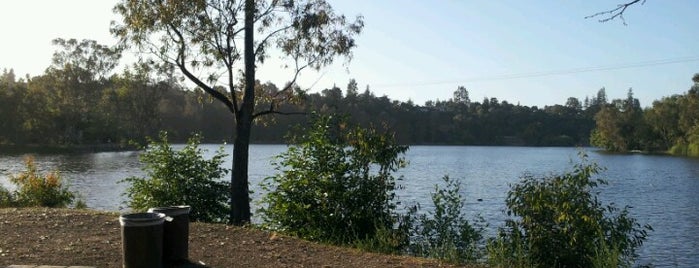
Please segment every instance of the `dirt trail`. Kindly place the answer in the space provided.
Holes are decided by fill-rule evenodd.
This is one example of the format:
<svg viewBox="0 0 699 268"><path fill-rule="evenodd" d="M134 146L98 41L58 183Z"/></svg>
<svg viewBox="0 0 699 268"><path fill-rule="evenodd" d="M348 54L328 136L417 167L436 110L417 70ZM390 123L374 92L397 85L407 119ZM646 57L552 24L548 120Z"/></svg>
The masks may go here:
<svg viewBox="0 0 699 268"><path fill-rule="evenodd" d="M41 265L80 265L102 267L122 267L120 226L118 220L118 214L86 210L31 208L8 208L0 210L0 267L14 264ZM397 267L450 267L434 260L369 253L353 249L324 245L255 229L235 227L219 224L193 223L190 227L190 238L189 255L191 261L204 263L209 267Z"/></svg>

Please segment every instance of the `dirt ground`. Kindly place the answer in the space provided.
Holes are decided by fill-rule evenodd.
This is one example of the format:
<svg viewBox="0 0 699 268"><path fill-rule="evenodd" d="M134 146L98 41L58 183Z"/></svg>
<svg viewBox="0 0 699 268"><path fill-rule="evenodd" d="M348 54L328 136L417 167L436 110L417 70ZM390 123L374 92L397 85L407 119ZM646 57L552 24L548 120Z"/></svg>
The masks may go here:
<svg viewBox="0 0 699 268"><path fill-rule="evenodd" d="M8 208L0 210L0 267L14 264L31 265L80 265L102 267L122 267L121 236L118 214L85 210L33 208ZM201 264L206 267L450 267L437 261L401 256L384 255L364 252L353 249L324 245L250 228L233 227L221 224L213 224L191 223L190 228L189 256L191 262Z"/></svg>

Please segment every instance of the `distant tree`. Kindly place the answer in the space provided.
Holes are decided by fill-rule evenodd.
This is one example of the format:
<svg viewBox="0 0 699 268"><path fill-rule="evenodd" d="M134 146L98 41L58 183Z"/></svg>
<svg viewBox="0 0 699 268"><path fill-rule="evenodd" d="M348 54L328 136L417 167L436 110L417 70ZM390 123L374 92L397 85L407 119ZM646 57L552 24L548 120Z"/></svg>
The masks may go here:
<svg viewBox="0 0 699 268"><path fill-rule="evenodd" d="M608 102L607 97L606 90L603 86L601 89L599 89L596 95L596 97L593 101L592 105L599 105L597 106L606 105Z"/></svg>
<svg viewBox="0 0 699 268"><path fill-rule="evenodd" d="M607 105L608 103L606 92L606 90L603 86L601 89L599 89L596 95L589 99L589 104L585 110L585 114L589 117L591 118L595 116L602 108L602 107Z"/></svg>
<svg viewBox="0 0 699 268"><path fill-rule="evenodd" d="M54 52L51 65L48 71L57 71L69 74L69 78L85 83L101 79L106 79L111 71L118 65L121 54L119 49L102 45L93 40L89 40L85 39L81 41L74 39L67 39L57 38L52 41L54 45L58 46L61 50Z"/></svg>
<svg viewBox="0 0 699 268"><path fill-rule="evenodd" d="M336 14L326 0L278 1L235 1L213 0L175 1L137 0L122 0L115 6L115 11L122 16L122 24L113 26L112 32L126 44L135 46L158 57L161 63L174 66L187 78L213 97L225 105L235 118L233 169L231 180L231 206L230 223L238 225L250 222L250 209L248 187L248 151L253 120L261 115L286 113L279 110L281 103L290 99L294 94L294 84L300 72L305 69L319 69L333 62L336 57L343 56L350 57L352 49L356 46L354 38L363 29L363 19L359 17L349 22L345 16ZM262 109L255 107L260 98L255 89L256 83L255 68L272 55L277 55L291 61L292 77L290 83L268 98L270 104ZM255 40L254 33L260 34L261 38ZM239 63L243 59L244 67Z"/></svg>
<svg viewBox="0 0 699 268"><path fill-rule="evenodd" d="M565 105L566 107L575 111L580 111L584 108L583 107L581 103L578 98L573 97L569 97L567 100Z"/></svg>
<svg viewBox="0 0 699 268"><path fill-rule="evenodd" d="M680 106L680 101L681 97L678 95L667 97L665 97L660 100L654 101L652 107L644 112L644 119L651 129L657 136L657 147L662 150L666 150L672 147L681 137L681 131L678 125L681 107Z"/></svg>
<svg viewBox="0 0 699 268"><path fill-rule="evenodd" d="M610 106L603 106L601 110L595 115L596 127L593 131L590 138L591 140L591 144L595 146L601 147L609 151L621 152L629 150L626 144L625 137L621 135L620 120L621 116L619 111L616 107Z"/></svg>
<svg viewBox="0 0 699 268"><path fill-rule="evenodd" d="M592 145L598 146L610 151L623 152L631 150L647 149L646 142L644 142L646 127L643 118L643 111L638 100L634 97L632 89L629 88L626 99L614 99L611 104L603 106L599 112L595 115L596 127L591 136L591 141Z"/></svg>
<svg viewBox="0 0 699 268"><path fill-rule="evenodd" d="M112 86L104 90L100 109L112 123L113 127L107 127L109 133L104 134L113 142L126 143L130 141L146 142L146 137L156 136L163 126L162 120L165 116L159 104L166 96L168 92L182 90L165 81L156 81L148 65L140 64L135 64L129 68L125 69L121 74L116 75L111 78ZM140 122L138 125L130 122ZM172 132L176 132L173 128Z"/></svg>
<svg viewBox="0 0 699 268"><path fill-rule="evenodd" d="M0 144L8 144L17 142L20 136L21 127L24 115L18 113L20 109L20 106L26 92L26 83L23 81L17 81L13 70L2 69L4 70L0 76Z"/></svg>
<svg viewBox="0 0 699 268"><path fill-rule="evenodd" d="M470 99L468 90L464 87L463 86L459 86L455 92L453 94L453 100L455 103L466 104L464 105L469 105L471 101Z"/></svg>
<svg viewBox="0 0 699 268"><path fill-rule="evenodd" d="M358 85L355 79L353 78L349 80L346 91L347 91L346 94L347 97L356 98L358 95Z"/></svg>
<svg viewBox="0 0 699 268"><path fill-rule="evenodd" d="M90 128L98 122L103 122L94 103L98 102L101 97L101 90L108 82L107 77L117 65L121 56L120 50L102 45L93 40L86 40L66 39L59 38L53 40L53 44L60 48L53 54L52 64L46 71L46 90L52 95L57 115L55 119L56 129L60 134L58 142L62 144L77 144L87 141L95 143L94 139L98 136L97 132L103 128Z"/></svg>
<svg viewBox="0 0 699 268"><path fill-rule="evenodd" d="M9 69L9 72L7 69L3 69L3 71L1 75L0 76L0 85L9 86L13 85L16 81L16 76L13 69Z"/></svg>

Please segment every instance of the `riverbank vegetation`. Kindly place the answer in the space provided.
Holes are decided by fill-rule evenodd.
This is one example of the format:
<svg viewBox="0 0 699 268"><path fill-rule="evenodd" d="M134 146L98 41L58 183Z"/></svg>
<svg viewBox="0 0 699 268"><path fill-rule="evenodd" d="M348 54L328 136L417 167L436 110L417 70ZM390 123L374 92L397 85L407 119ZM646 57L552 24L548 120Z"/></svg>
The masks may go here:
<svg viewBox="0 0 699 268"><path fill-rule="evenodd" d="M654 102L651 107L643 108L630 89L626 98L608 101L605 88L600 89L595 96L581 100L571 96L565 104L542 107L529 107L494 98L486 98L481 101L470 100L468 89L459 86L452 99L430 101L423 105L392 100L385 96L375 96L368 87L360 94L358 82L351 79L344 91L338 87L301 95L298 103L285 104L284 110L307 115L273 115L253 126L252 141L256 143L285 143L284 136L294 125L308 123L311 112L350 114L350 121L365 127L383 125L393 130L399 144L500 145L555 146L595 145L609 151L626 152L635 150L695 156L699 155L698 113L699 109L698 76L694 75L694 85L684 94L669 96ZM79 66L64 66L55 64L42 75L18 79L12 71L4 70L0 77L0 143L4 151L37 148L117 150L130 147L130 140L145 143L147 137L154 137L162 130L167 131L172 142L185 142L189 133L198 132L209 142L229 141L233 127L219 125L231 116L224 106L211 100L202 90L185 88L171 75L163 76L146 66L132 66L119 73L104 77L106 70L99 71L83 69ZM279 90L273 83L257 83L259 91L275 92ZM84 41L77 46L85 50L98 44ZM79 62L87 59L70 58ZM78 86L88 81L89 85Z"/></svg>
<svg viewBox="0 0 699 268"><path fill-rule="evenodd" d="M445 177L442 185L435 185L431 195L432 204L402 204L394 194L401 181L392 174L405 164L402 155L408 148L397 144L390 132L356 126L339 117L319 116L310 126L301 128L289 149L278 158L278 173L265 181L266 195L260 212L264 221L260 227L276 232L315 241L376 252L433 258L455 264L486 264L492 267L627 267L633 263L637 248L643 244L652 227L640 223L630 215L628 207L620 209L600 201L597 187L606 183L597 176L601 169L584 156L571 172L539 178L524 175L519 183L513 184L506 200L508 219L500 225L496 237L485 237L479 217L469 218L464 213L468 210L459 191L462 186L458 180ZM195 137L183 150L173 150L163 133L159 141L152 140L141 160L146 163L147 177L126 179L133 184L129 192L130 204L140 204L135 210L145 210L149 207L188 204L198 207L192 221L221 222L227 211L228 185L219 182L226 173L220 167L221 152L212 159L204 160ZM13 194L3 190L4 206L34 206L65 207L73 201L74 195L63 185L55 174L40 175L36 166L28 159L26 171L12 178L21 187Z"/></svg>
<svg viewBox="0 0 699 268"><path fill-rule="evenodd" d="M144 212L153 207L174 206L184 204L201 209L192 210L189 215L191 221L214 222L218 223L225 222L230 208L228 202L230 183L220 180L230 171L222 167L226 155L221 147L211 159L205 159L202 151L199 147L201 137L196 134L189 138L184 148L176 149L169 144L167 133L162 132L157 140L149 139L149 145L143 148L143 153L139 155L140 161L143 165L145 177L130 177L123 180L128 186L125 193L127 207L135 210Z"/></svg>
<svg viewBox="0 0 699 268"><path fill-rule="evenodd" d="M392 228L400 223L395 211L396 207L395 193L396 179L392 174L405 165L405 161L401 155L407 150L406 146L398 145L393 137L372 129L367 129L349 125L344 119L333 116L318 116L304 131L290 138L291 145L286 152L279 156L276 165L277 174L266 179L261 187L269 193L262 199L263 205L261 211L266 226L272 229L289 233L306 239L329 242L335 244L347 244L374 238L380 235L387 237L374 242L385 242L392 243L391 247L399 246L406 239L393 235Z"/></svg>
<svg viewBox="0 0 699 268"><path fill-rule="evenodd" d="M600 201L597 187L605 185L607 181L595 177L602 169L594 163L589 163L585 154L581 152L581 161L571 172L540 178L525 175L520 182L512 186L505 201L507 208L506 213L509 217L495 238L491 238L488 243L488 257L491 264L496 267L632 267L636 254L636 249L642 245L652 227L648 225L642 225L630 215L628 206L620 209L613 204L605 204Z"/></svg>
<svg viewBox="0 0 699 268"><path fill-rule="evenodd" d="M288 151L277 157L277 174L266 179L262 186L265 191L261 208L262 228L307 240L349 247L375 252L433 258L455 264L487 264L492 267L628 267L634 263L637 248L642 245L652 228L641 224L631 216L628 207L620 209L613 204L604 204L598 196L599 188L607 183L599 177L600 167L588 162L585 154L581 152L581 160L572 171L540 178L524 175L521 181L512 185L505 201L507 220L500 225L495 237L485 237L483 223L478 217L468 218L459 180L444 177L443 184L434 186L431 196L432 204L404 204L394 194L402 179L392 175L406 164L402 156L408 148L398 144L391 132L361 127L348 122L346 117L316 115L314 121L291 136ZM149 161L148 166L169 166L173 159L179 159L177 167L168 167L171 187L183 187L190 183L188 177L203 169L196 144L188 144L190 157L182 158L165 143L158 141L151 145L158 153L141 159ZM138 179L153 187L136 186L138 197L143 200L159 200L150 206L180 205L184 202L202 203L195 199L212 199L224 206L229 195L225 191L213 192L207 187L192 188L177 195L164 195L155 190L142 191L146 188L158 188L160 176ZM215 206L197 206L199 213L217 213L223 210ZM210 180L220 179L223 175L216 172ZM212 219L200 218L204 222Z"/></svg>
<svg viewBox="0 0 699 268"><path fill-rule="evenodd" d="M596 127L592 133L591 138L592 144L614 152L644 151L651 152L666 152L673 155L677 155L699 157L699 73L692 77L693 85L686 93L669 96L653 102L652 107L642 109L638 100L633 97L633 93L630 88L626 99L615 99L611 103L604 105L600 111L595 115Z"/></svg>
<svg viewBox="0 0 699 268"><path fill-rule="evenodd" d="M68 189L58 171L41 174L33 158L30 156L25 158L25 170L18 174L13 175L9 177L10 182L17 188L13 192L0 185L0 207L40 207L63 208L72 205L78 207L85 207L85 203L77 198L76 194Z"/></svg>
<svg viewBox="0 0 699 268"><path fill-rule="evenodd" d="M189 133L200 132L210 142L229 141L234 129L229 125L220 125L232 118L225 106L215 102L202 90L186 88L173 77L163 76L145 66L132 66L119 73L108 76L101 76L88 69L73 70L81 66L65 66L55 64L40 76L19 78L9 69L0 76L0 136L0 145L29 145L54 146L107 145L118 148L128 146L132 140L144 143L147 137L155 137L160 130L168 131L172 142L185 142ZM481 101L471 100L466 89L460 86L452 99L431 101L423 105L392 100L385 96L377 96L367 87L361 92L357 81L351 80L345 90L335 87L315 93L302 93L296 103L284 104L283 110L307 115L271 115L253 126L252 141L256 143L284 143L284 137L294 125L308 122L311 112L350 114L352 122L365 126L383 124L395 131L397 141L402 144L574 146L587 143L587 137L594 124L593 113L599 105L593 101L586 103L571 97L566 104L543 107L529 107L494 98L486 98ZM272 93L280 90L275 84L257 82L258 91ZM87 50L96 44L85 42L80 44L81 49ZM72 61L85 61L79 58Z"/></svg>

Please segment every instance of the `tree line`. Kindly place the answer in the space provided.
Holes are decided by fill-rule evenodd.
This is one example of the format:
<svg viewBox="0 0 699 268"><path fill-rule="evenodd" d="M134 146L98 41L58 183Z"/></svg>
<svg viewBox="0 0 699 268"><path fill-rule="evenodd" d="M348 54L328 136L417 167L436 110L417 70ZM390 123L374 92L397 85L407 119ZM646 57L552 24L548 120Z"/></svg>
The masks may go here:
<svg viewBox="0 0 699 268"><path fill-rule="evenodd" d="M190 89L183 85L172 69L159 69L147 64L136 64L126 67L120 72L113 72L120 58L118 49L107 47L90 40L57 39L53 42L59 46L51 65L43 74L36 76L17 77L12 69L4 69L0 75L0 145L33 145L56 146L102 145L126 146L131 141L143 142L148 137L155 137L161 129L167 131L172 141L183 142L191 133L198 132L204 136L205 142L229 141L233 135L233 117L225 106L215 101L209 94L198 88ZM582 102L573 96L563 105L546 106L542 108L519 105L495 98L485 98L480 102L471 100L467 88L458 87L451 99L430 101L423 105L392 100L386 96L376 96L368 86L361 94L357 81L351 79L344 90L337 86L314 93L303 92L296 87L294 101L283 103L278 109L294 115L273 114L256 120L252 130L252 141L256 143L285 143L284 136L295 126L307 123L310 112L349 114L354 122L364 126L385 127L395 132L398 141L403 144L494 145L569 146L588 144L589 133L595 125L594 114L606 103L595 98ZM271 96L280 91L276 84L256 82L256 90L262 95ZM262 98L255 105L262 106L269 105L269 101Z"/></svg>
<svg viewBox="0 0 699 268"><path fill-rule="evenodd" d="M687 92L670 96L654 101L651 107L643 109L637 99L633 97L633 91L629 89L626 99L616 99L604 104L601 109L595 116L596 126L591 135L592 144L610 151L619 152L639 151L656 152L667 152L674 155L699 156L699 73L692 77L693 85Z"/></svg>
<svg viewBox="0 0 699 268"><path fill-rule="evenodd" d="M232 125L221 122L230 122L232 116L223 105L213 101L206 93L198 89L188 90L173 79L158 80L145 66L132 66L121 73L105 77L73 70L50 68L42 75L17 79L12 70L4 70L0 78L0 144L19 145L31 144L61 146L106 144L127 145L129 141L144 141L146 137L155 137L160 130L167 130L174 141L184 141L192 132L201 132L208 142L228 141L233 133ZM564 105L549 106L542 108L518 105L488 97L481 102L469 100L467 89L460 87L455 93L455 98L443 101L431 101L423 105L393 100L385 96L377 97L369 88L358 94L357 81L351 80L344 93L338 86L317 93L301 94L299 102L284 105L284 110L293 111L298 115L275 115L257 121L253 129L253 143L284 143L284 137L292 127L306 122L310 111L347 114L357 123L366 126L386 127L396 132L398 141L404 144L424 144L569 146L587 144L587 135L594 125L592 110L597 104L585 107L573 97ZM278 90L273 83L256 84L260 90L272 92Z"/></svg>
<svg viewBox="0 0 699 268"><path fill-rule="evenodd" d="M293 101L280 104L279 109L293 115L272 114L256 120L252 130L253 143L286 143L285 136L294 126L307 124L310 112L348 114L352 122L364 126L384 127L393 131L401 144L562 146L595 145L610 151L669 151L675 154L696 155L699 150L699 76L695 74L693 87L684 94L674 95L655 101L651 107L643 109L630 88L626 99L608 100L605 88L600 89L595 96L587 97L582 101L574 97L568 98L565 104L540 107L515 104L492 97L473 102L466 87L457 87L451 99L429 101L424 105L393 100L385 96L376 96L368 86L361 92L357 81L351 78L344 90L337 86L314 93L305 92L296 87ZM107 47L90 40L55 39L59 50L55 52L51 66L39 76L18 78L12 69L4 69L0 75L0 145L44 145L53 146L100 145L127 146L130 141L144 142L147 137L156 137L161 130L167 131L174 142L183 142L194 132L202 133L205 142L229 142L233 134L232 116L226 107L199 88L188 89L175 74L174 70L141 63L126 67L120 72L113 72L120 58L118 49ZM271 96L281 91L275 84L256 81L255 89L261 96ZM270 101L262 98L255 105L262 106L269 105Z"/></svg>

